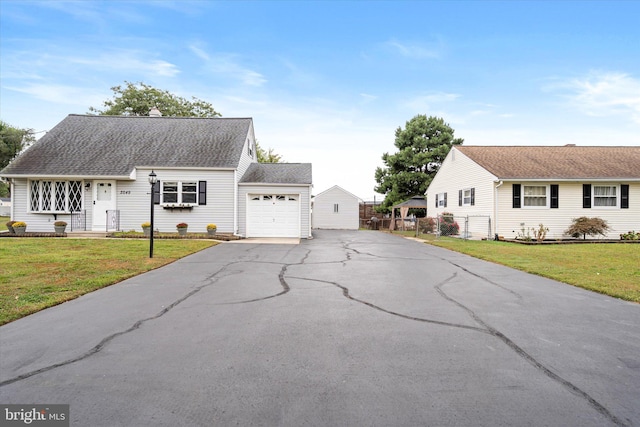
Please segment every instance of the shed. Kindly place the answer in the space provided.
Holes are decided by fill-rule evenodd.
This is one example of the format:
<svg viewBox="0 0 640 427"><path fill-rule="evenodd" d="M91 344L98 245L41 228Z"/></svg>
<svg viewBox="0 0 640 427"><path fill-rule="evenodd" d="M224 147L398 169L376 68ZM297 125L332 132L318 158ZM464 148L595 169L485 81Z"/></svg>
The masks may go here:
<svg viewBox="0 0 640 427"><path fill-rule="evenodd" d="M340 187L336 185L320 193L313 199L312 218L312 227L318 229L336 229L357 230L359 227L359 211L360 199L356 196Z"/></svg>

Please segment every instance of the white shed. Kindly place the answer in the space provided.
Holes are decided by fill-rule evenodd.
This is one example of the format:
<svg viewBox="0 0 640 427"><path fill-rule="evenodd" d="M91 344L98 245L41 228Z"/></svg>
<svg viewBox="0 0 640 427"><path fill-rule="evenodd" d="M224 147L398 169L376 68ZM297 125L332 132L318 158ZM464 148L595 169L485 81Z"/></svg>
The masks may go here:
<svg viewBox="0 0 640 427"><path fill-rule="evenodd" d="M351 193L336 185L320 193L314 198L312 216L312 227L318 229L338 229L357 230L359 227L359 209L360 199Z"/></svg>

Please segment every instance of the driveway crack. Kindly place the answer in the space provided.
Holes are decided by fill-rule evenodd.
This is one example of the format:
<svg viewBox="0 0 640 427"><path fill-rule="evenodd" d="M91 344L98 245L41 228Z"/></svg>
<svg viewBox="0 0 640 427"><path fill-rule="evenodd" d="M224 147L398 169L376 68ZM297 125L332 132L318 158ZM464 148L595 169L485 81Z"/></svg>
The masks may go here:
<svg viewBox="0 0 640 427"><path fill-rule="evenodd" d="M241 261L227 264L214 273L208 276L204 279L205 283L195 288L172 303L164 308L155 315L136 321L132 326L125 330L113 333L104 338L95 346L86 352L76 357L40 368L0 382L0 387L8 385L60 367L66 366L86 359L100 352L112 341L118 337L132 332L138 329L147 322L160 318L177 306L205 288L214 284L218 278L217 276L228 268L228 267Z"/></svg>

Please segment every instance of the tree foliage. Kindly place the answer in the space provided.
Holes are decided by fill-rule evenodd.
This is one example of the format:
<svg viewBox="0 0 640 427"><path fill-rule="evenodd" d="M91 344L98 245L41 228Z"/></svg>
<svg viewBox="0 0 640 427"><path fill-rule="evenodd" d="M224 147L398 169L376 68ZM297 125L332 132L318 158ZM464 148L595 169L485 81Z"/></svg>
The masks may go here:
<svg viewBox="0 0 640 427"><path fill-rule="evenodd" d="M0 120L0 170L7 166L22 150L35 141L33 129L23 129L12 126L5 122Z"/></svg>
<svg viewBox="0 0 640 427"><path fill-rule="evenodd" d="M276 154L272 148L268 148L268 150L262 149L257 141L256 144L257 158L259 163L280 163L282 160L282 155Z"/></svg>
<svg viewBox="0 0 640 427"><path fill-rule="evenodd" d="M115 86L110 89L114 92L114 97L104 102L104 109L89 107L89 114L110 115L147 116L152 108L156 107L162 112L163 116L198 117L212 117L221 116L210 103L193 97L191 101L164 90L155 88L142 82L134 83L125 81L125 86Z"/></svg>
<svg viewBox="0 0 640 427"><path fill-rule="evenodd" d="M441 118L423 115L418 115L406 122L405 129L399 127L395 133L395 146L399 149L395 154L384 153L382 157L385 167L377 167L375 173L375 179L378 184L375 188L376 192L386 195L384 201L377 210L389 213L392 206L414 196L423 195L437 172L444 159L453 145L459 145L463 143L463 139L454 137L454 130Z"/></svg>
<svg viewBox="0 0 640 427"><path fill-rule="evenodd" d="M564 234L577 238L581 236L586 240L586 235L593 236L600 235L605 236L610 227L605 220L597 217L591 218L583 216L584 217L574 218L570 227L566 230Z"/></svg>
<svg viewBox="0 0 640 427"><path fill-rule="evenodd" d="M0 170L7 166L21 151L35 141L33 129L23 129L12 126L5 122L0 120ZM8 194L8 186L6 183L0 182L0 197L6 197Z"/></svg>

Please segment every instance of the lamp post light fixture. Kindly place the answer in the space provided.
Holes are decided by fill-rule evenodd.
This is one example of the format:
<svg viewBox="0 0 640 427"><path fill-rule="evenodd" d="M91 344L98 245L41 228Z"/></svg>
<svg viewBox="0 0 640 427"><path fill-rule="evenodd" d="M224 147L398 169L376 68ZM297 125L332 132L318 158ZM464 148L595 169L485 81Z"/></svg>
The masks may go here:
<svg viewBox="0 0 640 427"><path fill-rule="evenodd" d="M150 232L150 244L149 257L153 258L154 231L154 188L157 181L157 176L153 170L149 175L148 180L151 186L150 207L150 223L151 227Z"/></svg>

